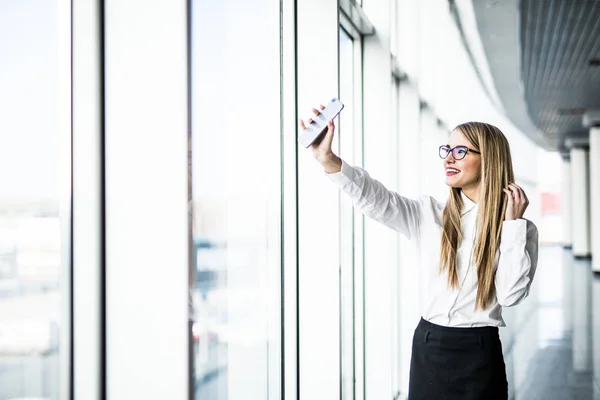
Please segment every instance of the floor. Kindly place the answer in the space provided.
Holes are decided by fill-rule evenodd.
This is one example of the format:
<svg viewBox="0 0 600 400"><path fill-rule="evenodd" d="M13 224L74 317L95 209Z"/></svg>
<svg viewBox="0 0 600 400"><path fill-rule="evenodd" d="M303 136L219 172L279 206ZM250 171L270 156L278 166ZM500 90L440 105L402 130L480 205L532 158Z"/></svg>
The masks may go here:
<svg viewBox="0 0 600 400"><path fill-rule="evenodd" d="M558 246L545 246L540 249L538 267L530 295L525 301L517 306L504 309L503 313L507 326L501 330L511 400L600 400L600 274L592 274L590 260L574 260L571 251ZM196 399L227 396L227 387L218 383L227 382L227 370L209 377L204 384L196 387Z"/></svg>
<svg viewBox="0 0 600 400"><path fill-rule="evenodd" d="M526 315L522 315L516 327L508 356L507 371L511 372L509 380L513 387L511 398L518 400L600 400L600 274L591 272L590 260L575 260L570 250L559 247L543 247L540 252L540 261L534 282L536 295Z"/></svg>

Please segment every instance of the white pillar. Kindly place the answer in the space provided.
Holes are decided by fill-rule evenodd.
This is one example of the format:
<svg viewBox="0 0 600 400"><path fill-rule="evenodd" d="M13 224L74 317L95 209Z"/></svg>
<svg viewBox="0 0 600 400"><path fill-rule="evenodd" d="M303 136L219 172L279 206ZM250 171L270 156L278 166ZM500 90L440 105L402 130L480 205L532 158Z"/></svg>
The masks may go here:
<svg viewBox="0 0 600 400"><path fill-rule="evenodd" d="M589 157L587 148L581 147L572 147L570 151L571 155L571 193L572 229L573 255L576 257L588 257L591 255L590 248L590 227L589 198L588 159Z"/></svg>
<svg viewBox="0 0 600 400"><path fill-rule="evenodd" d="M595 272L600 272L600 126L595 126L590 128L590 155L589 159L590 177L590 196L591 228L591 245L590 249L592 254L596 253L596 257L592 259L592 270Z"/></svg>
<svg viewBox="0 0 600 400"><path fill-rule="evenodd" d="M592 276L592 298L591 311L592 315L591 319L592 331L591 339L592 349L592 361L593 375L597 383L600 382L600 276Z"/></svg>
<svg viewBox="0 0 600 400"><path fill-rule="evenodd" d="M105 269L105 353L105 393L102 397L112 400L147 399L187 399L194 387L190 387L189 282L188 178L189 80L187 75L189 56L188 2L180 0L134 1L108 0L99 3L104 12L103 104L104 109Z"/></svg>
<svg viewBox="0 0 600 400"><path fill-rule="evenodd" d="M591 353L592 340L591 333L592 325L590 320L591 314L591 303L592 275L588 260L575 260L572 265L573 281L573 325L572 344L573 350L572 359L574 372L586 372L591 370L592 364L592 357Z"/></svg>
<svg viewBox="0 0 600 400"><path fill-rule="evenodd" d="M340 387L340 329L339 325L340 305L339 275L340 261L340 238L339 191L331 187L329 179L319 179L323 170L303 147L298 150L297 180L298 228L298 263L297 272L298 308L298 361L299 391L302 399L324 398L328 399L341 398ZM296 2L296 45L297 63L295 72L298 84L297 104L301 117L307 114L317 101L323 101L339 93L339 52L339 6L336 0L304 0ZM333 145L337 152L340 137L336 136ZM308 227L318 224L320 228L317 233ZM323 196L313 196L318 192ZM315 63L316 58L323 62Z"/></svg>
<svg viewBox="0 0 600 400"><path fill-rule="evenodd" d="M393 397L392 366L392 308L393 296L391 282L393 278L393 271L398 265L396 258L397 235L371 220L365 218L364 233L364 306L366 311L364 315L364 346L365 350L364 367L364 399L389 399ZM363 41L363 78L366 90L364 92L364 165L373 176L377 176L383 182L393 183L393 164L394 158L389 150L392 145L390 123L392 119L390 81L388 72L391 68L390 49L390 2L380 1L363 1L363 7L370 20L377 29L377 35L365 37ZM356 398L361 397L362 393L356 393Z"/></svg>
<svg viewBox="0 0 600 400"><path fill-rule="evenodd" d="M73 398L80 399L98 400L102 398L102 367L104 305L102 300L104 288L103 210L104 206L103 154L102 150L104 141L103 123L104 119L103 102L102 16L100 11L104 5L98 0L73 0L72 5L72 51L72 85L73 189L73 210L72 233L74 238L72 251L73 273L72 311L73 315Z"/></svg>
<svg viewBox="0 0 600 400"><path fill-rule="evenodd" d="M562 188L561 195L561 204L563 232L562 242L565 248L572 248L572 227L571 192L571 161L566 158L563 162Z"/></svg>
<svg viewBox="0 0 600 400"><path fill-rule="evenodd" d="M570 249L563 249L562 258L562 265L563 271L562 275L563 287L563 310L564 330L568 332L572 332L574 324L574 295L575 291L573 286L574 284L573 261L572 253Z"/></svg>

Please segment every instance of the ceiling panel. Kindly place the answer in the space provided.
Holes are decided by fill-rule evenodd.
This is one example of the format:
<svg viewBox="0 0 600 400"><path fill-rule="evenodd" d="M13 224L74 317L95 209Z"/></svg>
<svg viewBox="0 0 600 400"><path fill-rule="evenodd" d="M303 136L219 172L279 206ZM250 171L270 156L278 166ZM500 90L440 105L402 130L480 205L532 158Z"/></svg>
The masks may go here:
<svg viewBox="0 0 600 400"><path fill-rule="evenodd" d="M600 108L600 66L589 65L591 59L600 59L600 1L521 0L519 17L520 21L520 48L522 80L524 94L530 117L536 126L550 139L561 139L568 135L580 136L588 131L582 125L582 113L584 109Z"/></svg>

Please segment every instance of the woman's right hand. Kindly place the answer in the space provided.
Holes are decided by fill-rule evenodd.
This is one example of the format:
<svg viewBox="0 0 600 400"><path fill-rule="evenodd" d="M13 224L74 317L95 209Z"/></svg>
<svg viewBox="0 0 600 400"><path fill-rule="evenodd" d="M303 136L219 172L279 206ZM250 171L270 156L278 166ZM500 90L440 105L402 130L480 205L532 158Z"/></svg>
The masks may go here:
<svg viewBox="0 0 600 400"><path fill-rule="evenodd" d="M330 119L324 133L311 144L310 148L314 156L317 160L325 169L327 173L333 173L341 171L341 159L332 152L332 145L335 129L334 123ZM303 130L305 130L306 126L303 120L300 120L300 125ZM321 112L313 107L313 113L318 116ZM310 125L313 121L310 117L307 121ZM324 109L324 105L320 105L320 110Z"/></svg>

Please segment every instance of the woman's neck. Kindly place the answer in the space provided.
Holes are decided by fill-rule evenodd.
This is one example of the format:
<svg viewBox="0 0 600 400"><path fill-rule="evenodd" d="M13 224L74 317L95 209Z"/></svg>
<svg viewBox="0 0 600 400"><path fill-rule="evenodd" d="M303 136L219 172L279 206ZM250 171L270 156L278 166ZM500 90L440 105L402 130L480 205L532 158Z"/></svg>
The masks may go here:
<svg viewBox="0 0 600 400"><path fill-rule="evenodd" d="M479 201L479 186L475 187L468 187L462 188L462 192L463 192L465 196L478 205Z"/></svg>

